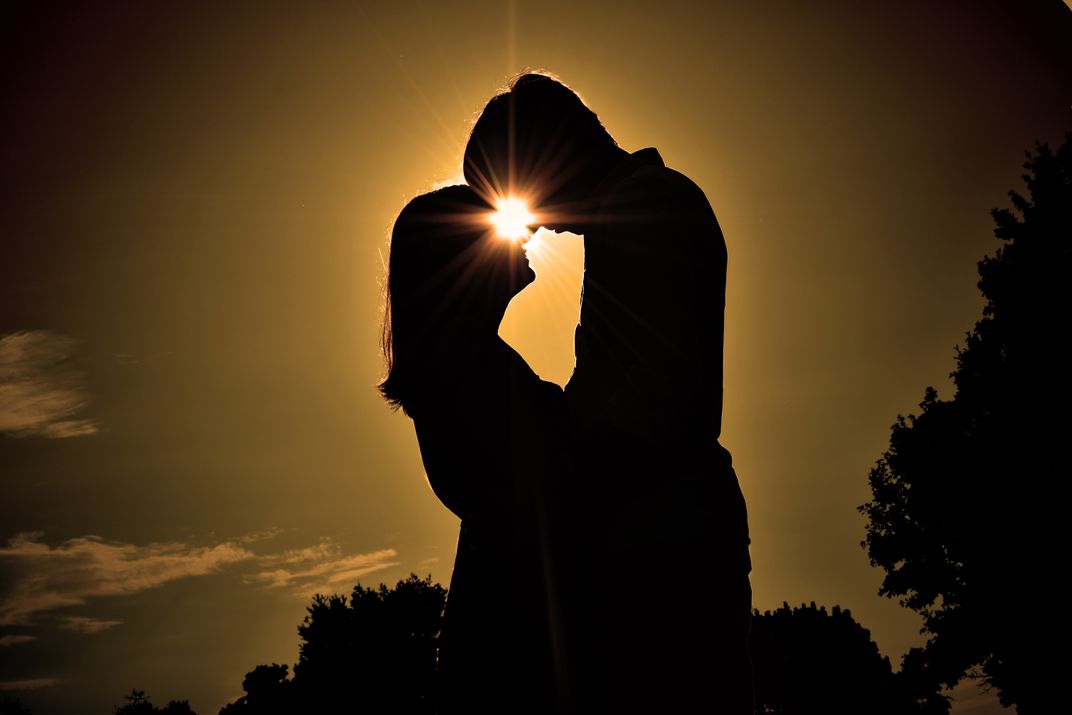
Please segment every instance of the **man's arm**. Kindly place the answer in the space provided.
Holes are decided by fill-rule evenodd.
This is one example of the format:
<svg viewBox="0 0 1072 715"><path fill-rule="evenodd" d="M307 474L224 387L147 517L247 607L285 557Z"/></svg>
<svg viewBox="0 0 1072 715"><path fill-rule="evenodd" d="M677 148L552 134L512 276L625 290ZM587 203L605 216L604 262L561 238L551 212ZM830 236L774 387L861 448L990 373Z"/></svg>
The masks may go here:
<svg viewBox="0 0 1072 715"><path fill-rule="evenodd" d="M575 412L584 423L605 423L630 434L671 440L694 432L717 438L721 411L722 342L726 257L722 234L704 195L686 177L667 169L648 167L615 186L602 201L598 222L586 239L586 264L584 298L577 338L577 370L567 389Z"/></svg>

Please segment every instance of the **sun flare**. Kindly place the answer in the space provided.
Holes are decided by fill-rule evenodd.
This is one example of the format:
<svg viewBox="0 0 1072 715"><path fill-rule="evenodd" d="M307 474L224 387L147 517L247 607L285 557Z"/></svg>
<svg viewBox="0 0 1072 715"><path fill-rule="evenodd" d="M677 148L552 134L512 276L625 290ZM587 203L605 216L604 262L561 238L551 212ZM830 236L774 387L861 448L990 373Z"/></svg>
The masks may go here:
<svg viewBox="0 0 1072 715"><path fill-rule="evenodd" d="M530 236L529 226L535 223L536 217L532 214L527 205L521 198L503 198L496 202L497 209L490 217L490 221L494 225L499 236L511 240L518 240Z"/></svg>

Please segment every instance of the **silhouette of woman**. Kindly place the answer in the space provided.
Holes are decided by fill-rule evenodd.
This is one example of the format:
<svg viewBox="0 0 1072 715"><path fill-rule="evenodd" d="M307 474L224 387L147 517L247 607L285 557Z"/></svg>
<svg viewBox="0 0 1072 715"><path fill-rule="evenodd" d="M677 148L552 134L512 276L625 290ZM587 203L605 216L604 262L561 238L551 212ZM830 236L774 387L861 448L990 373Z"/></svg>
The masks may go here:
<svg viewBox="0 0 1072 715"><path fill-rule="evenodd" d="M564 403L560 387L540 380L515 351L498 337L497 330L510 300L535 278L520 243L494 236L488 219L491 209L468 186L451 186L416 198L406 206L394 225L389 262L384 348L389 373L381 385L383 397L412 417L429 483L442 502L463 521L440 640L439 664L439 713L549 713L555 711L555 635L558 631L555 610L549 506L556 502L551 494L560 475Z"/></svg>

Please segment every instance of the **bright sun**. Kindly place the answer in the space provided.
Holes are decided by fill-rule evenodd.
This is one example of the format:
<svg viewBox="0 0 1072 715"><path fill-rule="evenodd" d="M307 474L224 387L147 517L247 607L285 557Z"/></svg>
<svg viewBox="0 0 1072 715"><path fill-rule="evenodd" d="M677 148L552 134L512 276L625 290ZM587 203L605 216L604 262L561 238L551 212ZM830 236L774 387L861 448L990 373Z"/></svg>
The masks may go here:
<svg viewBox="0 0 1072 715"><path fill-rule="evenodd" d="M516 198L504 198L496 201L497 211L491 215L490 220L495 226L499 236L512 240L518 240L530 236L529 226L536 222L536 218L529 210L527 205L523 200Z"/></svg>

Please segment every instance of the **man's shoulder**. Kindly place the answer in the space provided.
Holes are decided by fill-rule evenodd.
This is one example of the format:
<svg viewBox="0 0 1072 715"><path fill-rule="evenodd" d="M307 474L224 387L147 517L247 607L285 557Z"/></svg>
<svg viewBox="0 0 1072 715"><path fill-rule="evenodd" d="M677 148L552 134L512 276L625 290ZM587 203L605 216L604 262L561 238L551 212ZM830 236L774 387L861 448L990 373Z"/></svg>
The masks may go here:
<svg viewBox="0 0 1072 715"><path fill-rule="evenodd" d="M608 206L626 204L656 207L662 206L695 211L712 212L710 203L701 188L686 175L662 164L649 164L636 166L606 189L602 203Z"/></svg>

